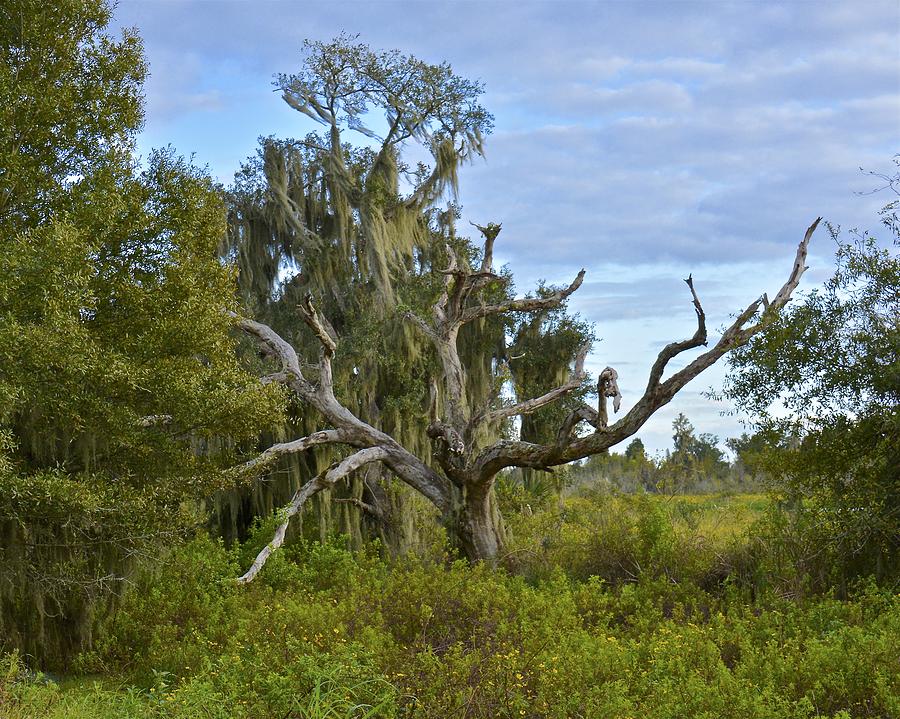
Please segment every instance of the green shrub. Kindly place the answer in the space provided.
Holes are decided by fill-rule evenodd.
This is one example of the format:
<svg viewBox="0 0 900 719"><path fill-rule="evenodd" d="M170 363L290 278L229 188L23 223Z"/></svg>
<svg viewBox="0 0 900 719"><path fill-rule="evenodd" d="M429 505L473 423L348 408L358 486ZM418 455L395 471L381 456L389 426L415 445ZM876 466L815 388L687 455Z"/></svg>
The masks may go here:
<svg viewBox="0 0 900 719"><path fill-rule="evenodd" d="M154 574L141 577L92 653L80 657L80 670L103 673L101 684L89 677L51 685L28 677L18 657L6 658L0 684L0 717L81 717L361 718L431 719L438 717L557 719L596 717L801 719L897 716L900 711L900 596L870 583L847 587L847 600L828 595L792 594L777 582L746 585L734 576L742 560L746 577L755 577L768 559L753 558L754 546L742 520L739 533L711 532L707 518L719 505L697 498L699 511L649 497L572 498L562 507L515 519L519 545L534 553L518 560L522 575L453 561L410 557L389 565L373 551L353 555L340 540L325 544L299 542L274 555L253 585L239 586L233 580L259 545L228 550L212 539L200 538L164 559ZM727 577L703 583L724 565Z"/></svg>

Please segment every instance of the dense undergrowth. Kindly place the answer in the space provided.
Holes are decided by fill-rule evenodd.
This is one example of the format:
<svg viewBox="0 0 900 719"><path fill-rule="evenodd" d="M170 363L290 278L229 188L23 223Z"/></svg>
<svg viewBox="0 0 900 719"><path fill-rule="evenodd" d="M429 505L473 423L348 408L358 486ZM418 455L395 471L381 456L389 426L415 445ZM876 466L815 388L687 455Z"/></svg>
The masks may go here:
<svg viewBox="0 0 900 719"><path fill-rule="evenodd" d="M438 548L429 556L384 562L376 549L353 555L340 544L298 543L274 555L256 582L243 588L233 581L271 531L262 526L255 541L228 550L211 538L201 537L160 562L155 573L140 576L92 651L80 655L65 681L27 672L22 658L7 654L0 669L0 715L5 718L170 717L223 719L393 717L543 718L584 717L712 718L900 717L900 596L893 587L867 582L847 583L845 597L821 591L823 575L812 570L821 557L790 538L763 498L668 498L595 495L568 499L562 506L513 516L515 540L499 571L454 561Z"/></svg>

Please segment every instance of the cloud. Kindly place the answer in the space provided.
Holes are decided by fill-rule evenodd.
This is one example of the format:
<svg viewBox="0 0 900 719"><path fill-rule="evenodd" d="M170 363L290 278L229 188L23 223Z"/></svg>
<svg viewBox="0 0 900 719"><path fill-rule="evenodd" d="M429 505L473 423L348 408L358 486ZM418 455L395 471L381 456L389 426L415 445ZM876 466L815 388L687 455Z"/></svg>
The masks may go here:
<svg viewBox="0 0 900 719"><path fill-rule="evenodd" d="M610 88L591 82L569 82L562 85L549 94L540 96L543 101L553 105L554 109L565 108L567 118L577 113L582 113L589 116L612 113L632 113L662 115L689 112L692 106L691 94L680 84L661 80L648 80L629 84L618 88Z"/></svg>
<svg viewBox="0 0 900 719"><path fill-rule="evenodd" d="M853 194L873 185L857 168L888 171L900 137L900 73L897 68L900 13L895 1L803 3L612 2L315 2L204 2L152 3L125 0L117 6L116 20L140 28L151 64L146 137L156 145L171 142L227 181L261 135L301 136L309 126L271 93L272 74L297 70L303 38L327 40L341 32L361 32L361 40L379 48L397 48L432 62L449 61L460 75L485 81L484 103L496 116L496 134L487 141L487 162L477 162L460 172L464 220L504 222L496 250L499 259L510 263L522 290L538 281L569 282L580 267L588 268L588 281L572 302L604 335L592 363L619 362L633 398L659 343L693 333L693 315L680 279L693 271L713 328L760 293L780 286L796 245L810 221L820 215L846 227L877 227L876 211L885 198ZM702 432L739 431L733 419L722 420L693 385L649 425L650 447L667 446L670 421L680 407ZM822 229L813 244L810 278L827 276L832 246ZM721 379L721 367L696 382L703 386Z"/></svg>
<svg viewBox="0 0 900 719"><path fill-rule="evenodd" d="M159 99L149 98L151 109L161 115L177 115L198 112L214 112L224 109L225 105L222 93L216 89L203 92L177 92L159 93Z"/></svg>

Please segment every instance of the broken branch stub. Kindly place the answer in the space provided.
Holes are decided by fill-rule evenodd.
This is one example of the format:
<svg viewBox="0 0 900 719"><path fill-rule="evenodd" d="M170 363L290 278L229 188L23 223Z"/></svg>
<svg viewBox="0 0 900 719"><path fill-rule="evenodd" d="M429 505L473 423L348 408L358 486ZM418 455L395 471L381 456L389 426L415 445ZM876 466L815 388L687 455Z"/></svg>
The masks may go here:
<svg viewBox="0 0 900 719"><path fill-rule="evenodd" d="M336 340L328 331L322 318L312 303L312 297L308 293L304 298L302 304L298 306L301 315L305 322L313 331L322 346L325 353L329 358L333 357L337 346Z"/></svg>
<svg viewBox="0 0 900 719"><path fill-rule="evenodd" d="M617 371L610 367L606 367L600 374L598 380L598 428L604 428L608 426L608 421L607 398L613 398L613 406L614 412L618 412L620 408L622 396L617 383L618 377Z"/></svg>

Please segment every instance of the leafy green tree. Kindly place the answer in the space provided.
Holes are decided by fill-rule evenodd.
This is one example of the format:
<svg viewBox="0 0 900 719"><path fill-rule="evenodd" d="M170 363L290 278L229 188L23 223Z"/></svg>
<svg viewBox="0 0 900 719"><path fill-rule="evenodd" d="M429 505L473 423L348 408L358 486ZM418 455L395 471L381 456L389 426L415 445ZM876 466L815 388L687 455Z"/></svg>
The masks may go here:
<svg viewBox="0 0 900 719"><path fill-rule="evenodd" d="M900 305L900 235L897 217L897 199L882 208L881 220L892 236L892 243L883 243L864 232L843 240L837 228L830 228L837 245L835 274L822 286L791 307L741 350L732 354L725 394L751 414L758 429L773 438L770 449L761 455L762 465L775 487L802 516L798 521L821 534L815 543L839 579L870 571L884 577L897 563L900 546ZM887 186L897 193L900 175L885 178Z"/></svg>
<svg viewBox="0 0 900 719"><path fill-rule="evenodd" d="M645 446L640 438L634 438L627 446L625 452L626 457L631 460L636 460L645 459L647 456Z"/></svg>
<svg viewBox="0 0 900 719"><path fill-rule="evenodd" d="M0 147L5 165L0 177L0 575L0 641L46 661L57 661L89 643L93 618L111 598L133 564L202 521L196 503L222 484L221 466L233 464L238 442L251 440L276 415L282 401L277 387L265 387L237 364L232 314L237 310L233 271L218 260L217 249L225 229L225 210L209 177L167 152L155 153L140 172L131 157L141 116L141 81L145 73L139 43L130 31L119 41L104 33L111 12L103 2L5 3L0 70Z"/></svg>
<svg viewBox="0 0 900 719"><path fill-rule="evenodd" d="M637 477L636 486L648 491L654 491L658 489L657 485L659 470L656 461L649 456L643 443L639 438L636 438L626 446L625 455L631 470Z"/></svg>
<svg viewBox="0 0 900 719"><path fill-rule="evenodd" d="M554 309L517 318L510 345L507 350L509 370L515 397L541 396L567 380L573 359L583 347L589 346L594 339L590 326L578 318L568 315L565 303ZM586 384L559 401L520 418L519 439L529 442L553 442L556 433L570 412L582 403L590 388ZM548 474L523 466L521 474L526 491L545 485ZM542 288L539 293L550 294L560 288ZM557 491L563 489L557 480Z"/></svg>
<svg viewBox="0 0 900 719"><path fill-rule="evenodd" d="M0 225L4 239L10 239L14 233L45 221L52 213L75 209L82 201L70 192L75 178L93 174L99 166L132 147L130 139L143 120L142 86L146 73L140 40L133 30L125 30L120 39L103 32L111 17L108 5L92 0L62 0L50 3L33 0L4 0L0 5L0 141Z"/></svg>
<svg viewBox="0 0 900 719"><path fill-rule="evenodd" d="M327 43L306 43L304 65L297 74L279 76L275 83L288 105L324 127L298 140L266 138L257 153L242 168L228 194L229 214L227 255L237 262L242 297L255 315L299 347L304 361L314 365L319 355L317 341L295 308L312 295L343 349L333 368L342 399L369 424L391 434L426 457L432 442L427 433L432 405L442 404L441 388L430 381L438 369L430 344L402 317L404 312L433 296L443 284L439 272L452 261L476 262L476 250L455 232L459 212L453 204L459 166L482 152L482 137L491 130L492 118L478 102L482 86L459 77L446 64L432 65L396 52L376 52L346 35ZM414 493L391 480L377 463L355 473L315 505L317 522L323 534L334 526L358 542L375 533L393 550L403 552L416 542L416 525L408 519L421 511ZM254 517L286 502L302 483L339 456L327 446L282 456L269 482L222 496L218 521L227 534L242 535ZM467 382L474 397L487 398L496 380L494 359L502 356L508 323L490 319L463 330L461 341L470 367ZM285 435L299 438L317 429L322 417L307 404L294 406ZM416 144L432 161L411 166L405 159L408 144ZM493 294L499 299L506 290L498 287Z"/></svg>
<svg viewBox="0 0 900 719"><path fill-rule="evenodd" d="M754 484L765 477L765 460L766 454L774 449L778 450L780 437L775 437L770 432L760 431L752 434L742 433L739 437L726 439L725 444L733 454L735 458L732 467L735 478L741 484L750 483Z"/></svg>
<svg viewBox="0 0 900 719"><path fill-rule="evenodd" d="M594 455L576 467L570 468L567 479L573 491L613 488L622 492L631 493L647 491L656 492L661 488L658 484L660 471L654 460L646 455L642 445L635 445L635 440L628 445L624 454L611 452Z"/></svg>

